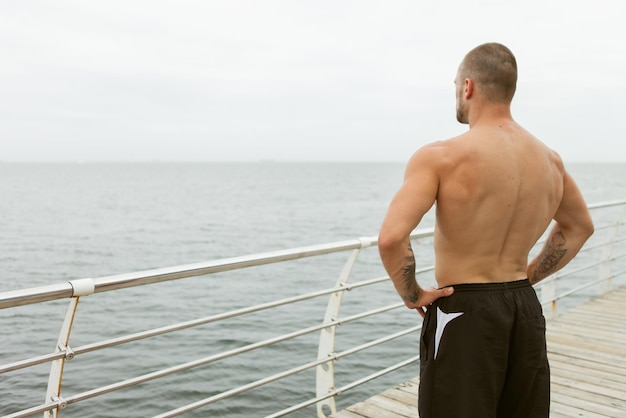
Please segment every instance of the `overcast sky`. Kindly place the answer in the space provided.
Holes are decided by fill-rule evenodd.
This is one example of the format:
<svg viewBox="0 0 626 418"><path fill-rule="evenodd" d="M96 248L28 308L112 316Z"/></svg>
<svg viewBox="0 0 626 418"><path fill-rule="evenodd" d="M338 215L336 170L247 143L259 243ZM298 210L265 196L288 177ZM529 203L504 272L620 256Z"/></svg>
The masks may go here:
<svg viewBox="0 0 626 418"><path fill-rule="evenodd" d="M535 0L287 1L80 1L56 0L52 1L4 1L0 5L0 161L405 161L419 146L459 134L468 128L456 122L453 81L458 64L468 50L481 43L498 40L513 49L519 68L518 92L512 106L515 119L563 156L566 161L626 161L626 148L622 122L626 109L626 15L623 1Z"/></svg>

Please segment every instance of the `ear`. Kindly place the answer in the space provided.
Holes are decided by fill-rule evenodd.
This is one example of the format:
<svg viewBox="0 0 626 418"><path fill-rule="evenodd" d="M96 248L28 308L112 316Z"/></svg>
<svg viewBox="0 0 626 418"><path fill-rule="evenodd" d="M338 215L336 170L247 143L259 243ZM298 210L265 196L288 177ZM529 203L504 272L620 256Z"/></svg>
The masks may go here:
<svg viewBox="0 0 626 418"><path fill-rule="evenodd" d="M473 80L467 77L464 81L464 87L465 99L469 99L472 95L474 90L475 84Z"/></svg>

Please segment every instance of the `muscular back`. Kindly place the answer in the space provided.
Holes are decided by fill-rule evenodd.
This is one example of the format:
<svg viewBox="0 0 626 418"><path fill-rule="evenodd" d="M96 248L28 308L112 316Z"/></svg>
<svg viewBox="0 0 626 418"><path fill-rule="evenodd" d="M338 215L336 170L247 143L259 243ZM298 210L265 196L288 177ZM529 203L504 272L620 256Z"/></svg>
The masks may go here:
<svg viewBox="0 0 626 418"><path fill-rule="evenodd" d="M468 132L456 138L427 145L414 153L407 166L403 183L391 202L378 236L378 246L383 264L396 289L408 308L417 310L423 317L428 306L440 297L449 296L454 289L423 289L417 284L415 276L415 260L409 235L419 224L425 213L436 203L435 252L435 276L440 287L463 283L481 283L519 280L527 276L533 284L561 269L571 261L594 231L593 223L583 197L575 182L565 170L559 156L519 126L512 118L510 106L516 88L517 66L512 51L500 44L491 43L479 46L468 53L459 66L455 80L456 116L458 121L471 127ZM529 252L553 219L554 224L541 251L532 260L528 260Z"/></svg>
<svg viewBox="0 0 626 418"><path fill-rule="evenodd" d="M436 171L439 179L436 200L436 212L437 218L435 231L436 275L439 286L469 282L500 282L525 278L529 251L548 226L558 208L563 191L564 170L559 156L511 120L493 126L473 129L460 137L430 145L433 157L437 158Z"/></svg>

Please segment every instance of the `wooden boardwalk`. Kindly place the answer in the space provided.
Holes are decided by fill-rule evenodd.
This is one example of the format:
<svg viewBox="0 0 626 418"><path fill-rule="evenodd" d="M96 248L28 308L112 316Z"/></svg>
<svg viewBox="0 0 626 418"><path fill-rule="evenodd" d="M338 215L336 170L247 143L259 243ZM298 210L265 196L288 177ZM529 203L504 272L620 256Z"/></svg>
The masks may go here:
<svg viewBox="0 0 626 418"><path fill-rule="evenodd" d="M626 418L626 285L570 310L564 314L548 321L547 330L548 352L551 369L551 418L572 417L587 417L592 418L605 417ZM351 406L345 410L332 415L333 418L418 418L417 401L418 377L388 390L367 400Z"/></svg>

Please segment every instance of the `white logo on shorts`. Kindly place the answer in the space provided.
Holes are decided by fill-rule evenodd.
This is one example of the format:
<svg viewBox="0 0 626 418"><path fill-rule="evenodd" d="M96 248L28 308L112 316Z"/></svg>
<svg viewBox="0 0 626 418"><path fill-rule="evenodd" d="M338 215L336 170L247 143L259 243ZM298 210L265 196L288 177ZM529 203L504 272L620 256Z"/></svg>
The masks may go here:
<svg viewBox="0 0 626 418"><path fill-rule="evenodd" d="M446 326L449 322L462 315L465 312L450 313L446 313L442 311L438 306L437 309L437 325L435 335L435 346L434 359L436 359L440 342L443 335L444 330Z"/></svg>

